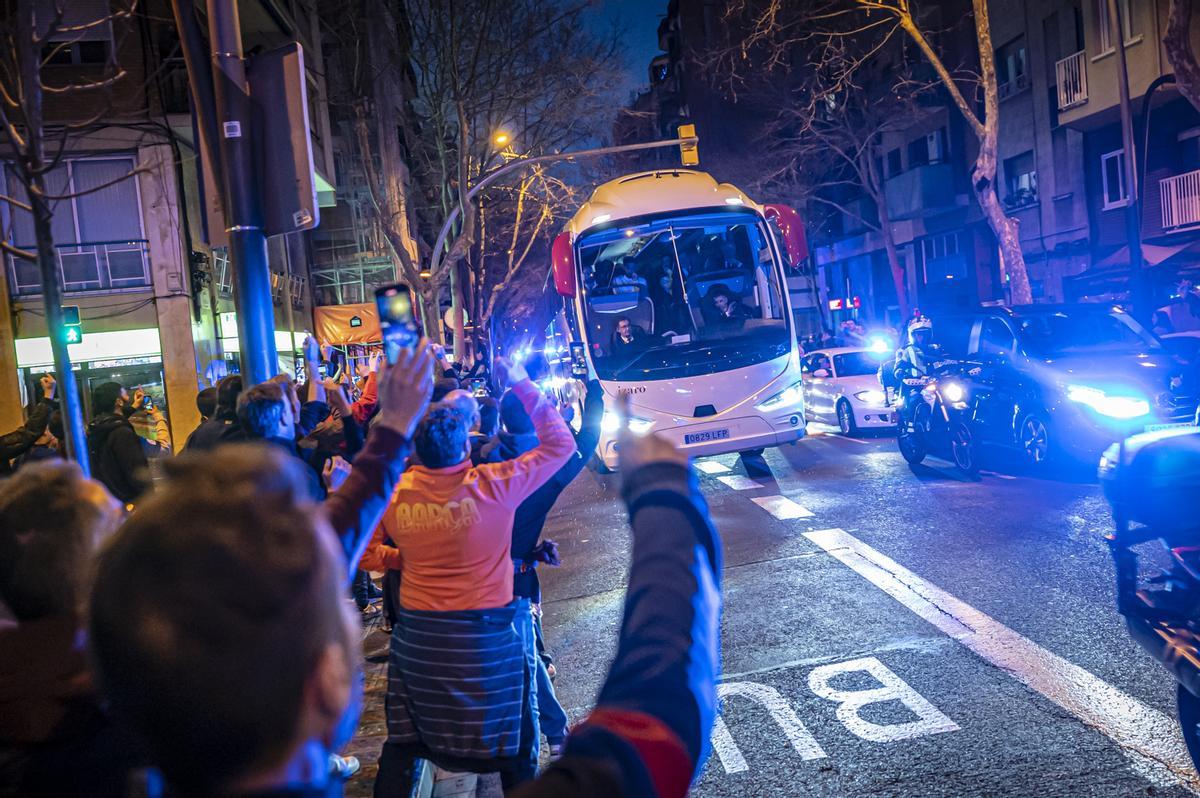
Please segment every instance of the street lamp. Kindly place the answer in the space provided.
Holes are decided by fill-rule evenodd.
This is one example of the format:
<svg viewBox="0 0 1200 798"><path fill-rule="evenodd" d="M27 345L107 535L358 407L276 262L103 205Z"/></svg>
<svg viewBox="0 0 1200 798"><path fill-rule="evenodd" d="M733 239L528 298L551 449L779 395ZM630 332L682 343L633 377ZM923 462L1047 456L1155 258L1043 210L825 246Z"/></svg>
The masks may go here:
<svg viewBox="0 0 1200 798"><path fill-rule="evenodd" d="M503 148L511 144L512 138L510 134L504 131L497 131L493 136L493 142L497 149Z"/></svg>

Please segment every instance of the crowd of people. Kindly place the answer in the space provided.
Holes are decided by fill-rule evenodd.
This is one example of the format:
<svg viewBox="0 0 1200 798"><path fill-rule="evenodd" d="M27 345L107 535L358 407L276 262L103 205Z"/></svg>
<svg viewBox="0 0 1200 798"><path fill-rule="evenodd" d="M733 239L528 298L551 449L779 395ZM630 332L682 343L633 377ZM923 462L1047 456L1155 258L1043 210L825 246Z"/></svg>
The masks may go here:
<svg viewBox="0 0 1200 798"><path fill-rule="evenodd" d="M0 796L336 796L355 763L337 755L356 728L362 693L359 613L382 594L390 637L385 740L374 794L408 798L421 759L455 771L500 773L505 789L518 796L683 796L705 760L716 704L721 548L685 456L661 438L621 433L621 481L634 541L620 642L594 711L572 730L554 692L555 666L541 627L539 566L559 564L557 544L542 537L547 517L596 446L604 407L599 383L588 385L579 419L536 385L546 363L498 361L492 376L484 354L463 368L426 341L389 364L373 358L347 380L319 379L322 351L307 340L303 384L283 375L254 386L231 374L196 399L203 419L176 458L145 398L113 382L96 387L87 442L93 478L62 456L54 381L45 376L24 427L0 439L0 787ZM475 396L478 379L494 385L496 395ZM538 774L543 735L551 765Z"/></svg>

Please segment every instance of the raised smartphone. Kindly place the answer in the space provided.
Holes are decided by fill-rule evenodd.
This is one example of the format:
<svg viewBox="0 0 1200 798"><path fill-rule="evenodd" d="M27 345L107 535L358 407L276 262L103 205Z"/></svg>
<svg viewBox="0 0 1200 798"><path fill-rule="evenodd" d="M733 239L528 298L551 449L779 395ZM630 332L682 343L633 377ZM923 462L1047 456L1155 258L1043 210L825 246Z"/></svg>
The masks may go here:
<svg viewBox="0 0 1200 798"><path fill-rule="evenodd" d="M410 290L407 285L397 283L380 287L374 292L379 316L385 355L389 364L395 363L402 348L415 349L419 339L419 332L414 313L413 304Z"/></svg>

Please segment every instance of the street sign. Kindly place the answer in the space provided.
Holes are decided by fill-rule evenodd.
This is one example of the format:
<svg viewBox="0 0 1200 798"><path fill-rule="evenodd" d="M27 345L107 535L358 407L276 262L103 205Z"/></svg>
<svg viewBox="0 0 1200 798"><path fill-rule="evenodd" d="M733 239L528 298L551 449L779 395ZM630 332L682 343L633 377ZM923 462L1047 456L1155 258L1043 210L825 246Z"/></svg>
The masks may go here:
<svg viewBox="0 0 1200 798"><path fill-rule="evenodd" d="M684 143L679 144L681 163L684 166L695 166L699 165L698 142ZM678 127L678 138L683 139L696 137L696 126L693 124L685 124Z"/></svg>
<svg viewBox="0 0 1200 798"><path fill-rule="evenodd" d="M264 231L269 236L316 228L320 222L310 128L304 53L299 43L293 42L278 49L258 55L248 61L247 74L255 116L256 147L260 166L260 189L263 208Z"/></svg>
<svg viewBox="0 0 1200 798"><path fill-rule="evenodd" d="M64 332L63 333L64 339L67 344L77 344L82 342L82 332L80 311L79 306L62 306Z"/></svg>

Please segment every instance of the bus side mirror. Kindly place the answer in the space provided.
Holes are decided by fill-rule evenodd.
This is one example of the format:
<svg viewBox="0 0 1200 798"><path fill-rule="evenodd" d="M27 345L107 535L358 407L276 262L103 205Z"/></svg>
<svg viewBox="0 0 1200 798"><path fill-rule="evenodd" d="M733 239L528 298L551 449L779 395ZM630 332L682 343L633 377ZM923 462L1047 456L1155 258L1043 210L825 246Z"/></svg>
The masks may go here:
<svg viewBox="0 0 1200 798"><path fill-rule="evenodd" d="M799 268L801 264L808 256L808 250L803 222L799 213L792 207L780 204L769 204L764 206L766 218L774 221L782 233L789 260L792 268Z"/></svg>
<svg viewBox="0 0 1200 798"><path fill-rule="evenodd" d="M555 286L559 295L566 297L574 297L577 291L575 260L569 233L564 231L557 236L552 243L551 254L552 268Z"/></svg>

